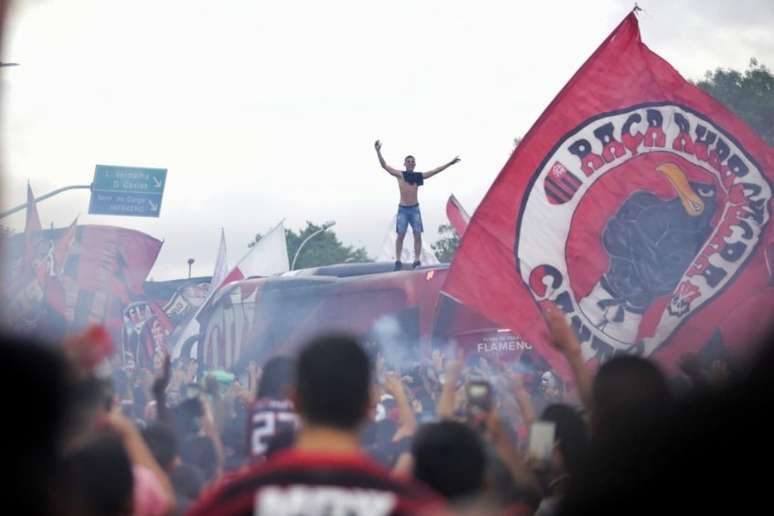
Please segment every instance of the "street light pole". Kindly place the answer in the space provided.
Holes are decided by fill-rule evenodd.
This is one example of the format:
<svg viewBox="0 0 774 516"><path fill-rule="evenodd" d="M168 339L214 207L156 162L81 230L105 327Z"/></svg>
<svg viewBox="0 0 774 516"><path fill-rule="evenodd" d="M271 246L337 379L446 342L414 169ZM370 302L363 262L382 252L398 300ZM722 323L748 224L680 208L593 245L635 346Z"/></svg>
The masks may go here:
<svg viewBox="0 0 774 516"><path fill-rule="evenodd" d="M74 185L63 187L48 193L40 196L34 199L35 203L42 201L60 193L66 191L76 189L91 189L93 185L89 184L90 185ZM27 207L27 202L10 209L0 212L0 218L3 218L21 210Z"/></svg>
<svg viewBox="0 0 774 516"><path fill-rule="evenodd" d="M290 270L295 270L295 265L298 258L302 249L306 243L316 236L322 233L337 223L334 221L329 221L324 223L322 227L317 231L308 236L299 246L296 251L293 258L290 268Z"/></svg>
<svg viewBox="0 0 774 516"><path fill-rule="evenodd" d="M193 258L189 258L187 261L188 265L188 278L190 279L192 275L192 266L195 261Z"/></svg>

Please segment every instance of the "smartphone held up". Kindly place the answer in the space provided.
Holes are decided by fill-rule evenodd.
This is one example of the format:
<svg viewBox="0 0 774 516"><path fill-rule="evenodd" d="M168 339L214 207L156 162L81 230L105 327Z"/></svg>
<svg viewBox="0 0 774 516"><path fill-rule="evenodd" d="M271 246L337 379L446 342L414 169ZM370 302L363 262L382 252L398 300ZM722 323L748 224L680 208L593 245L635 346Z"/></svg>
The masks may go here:
<svg viewBox="0 0 774 516"><path fill-rule="evenodd" d="M531 459L540 464L548 464L551 460L553 453L555 437L556 427L555 423L544 421L537 421L530 426L528 452Z"/></svg>

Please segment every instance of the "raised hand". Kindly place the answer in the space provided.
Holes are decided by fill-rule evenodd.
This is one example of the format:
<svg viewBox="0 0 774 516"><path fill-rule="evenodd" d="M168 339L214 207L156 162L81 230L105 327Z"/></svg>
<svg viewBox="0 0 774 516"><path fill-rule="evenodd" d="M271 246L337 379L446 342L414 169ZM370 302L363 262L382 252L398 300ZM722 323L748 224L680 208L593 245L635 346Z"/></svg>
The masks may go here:
<svg viewBox="0 0 774 516"><path fill-rule="evenodd" d="M455 156L455 157L450 163L451 165L455 164L461 161L460 157L459 156Z"/></svg>
<svg viewBox="0 0 774 516"><path fill-rule="evenodd" d="M443 354L437 349L433 349L431 356L431 361L433 366L438 374L444 370L444 365Z"/></svg>
<svg viewBox="0 0 774 516"><path fill-rule="evenodd" d="M574 377L579 395L586 409L592 411L592 379L591 374L584 361L580 343L574 331L569 324L563 311L552 303L545 311L545 317L550 334L552 345L560 351L569 365Z"/></svg>
<svg viewBox="0 0 774 516"><path fill-rule="evenodd" d="M374 146L377 152L380 152L382 144L381 144L380 140L376 140L374 144Z"/></svg>
<svg viewBox="0 0 774 516"><path fill-rule="evenodd" d="M575 333L568 323L562 310L553 305L545 311L546 321L550 332L551 342L554 346L565 355L579 353L581 352L580 344Z"/></svg>
<svg viewBox="0 0 774 516"><path fill-rule="evenodd" d="M158 376L154 380L152 386L152 391L155 397L158 399L162 397L170 383L172 377L171 374L171 359L169 353L164 353L164 360L162 370Z"/></svg>
<svg viewBox="0 0 774 516"><path fill-rule="evenodd" d="M385 375L384 390L389 394L396 398L402 394L405 394L403 383L401 377L397 373L391 372Z"/></svg>
<svg viewBox="0 0 774 516"><path fill-rule="evenodd" d="M465 364L464 359L464 352L458 349L454 350L454 357L450 360L446 362L444 373L446 382L452 381L454 384L460 377Z"/></svg>

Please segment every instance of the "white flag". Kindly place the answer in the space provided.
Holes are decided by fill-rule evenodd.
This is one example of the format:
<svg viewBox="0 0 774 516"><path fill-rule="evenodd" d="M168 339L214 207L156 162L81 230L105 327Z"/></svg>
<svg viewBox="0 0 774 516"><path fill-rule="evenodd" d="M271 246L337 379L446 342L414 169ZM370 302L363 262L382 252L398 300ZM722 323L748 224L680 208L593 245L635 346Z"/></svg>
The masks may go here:
<svg viewBox="0 0 774 516"><path fill-rule="evenodd" d="M229 271L227 261L227 250L224 229L221 227L221 231L219 247L215 265L210 285L213 289L218 287L226 277Z"/></svg>
<svg viewBox="0 0 774 516"><path fill-rule="evenodd" d="M269 276L289 271L289 266L284 221L281 221L252 247L233 269L217 284L213 281L210 293L189 322L182 334L187 337L199 333L200 329L197 318L204 309L209 306L209 302L220 288L228 283L255 276ZM173 358L177 358L180 353L183 340L179 340L173 354ZM196 352L192 348L192 355Z"/></svg>
<svg viewBox="0 0 774 516"><path fill-rule="evenodd" d="M256 243L231 272L227 277L238 276L245 278L253 276L268 276L289 271L289 263L284 222L280 222Z"/></svg>

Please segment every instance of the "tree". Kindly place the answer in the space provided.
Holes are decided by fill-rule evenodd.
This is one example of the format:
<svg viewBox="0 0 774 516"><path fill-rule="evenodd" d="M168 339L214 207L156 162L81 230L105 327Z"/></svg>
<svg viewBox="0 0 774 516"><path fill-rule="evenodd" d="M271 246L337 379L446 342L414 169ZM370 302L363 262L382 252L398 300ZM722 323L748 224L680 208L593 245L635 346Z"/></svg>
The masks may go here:
<svg viewBox="0 0 774 516"><path fill-rule="evenodd" d="M718 68L713 72L706 72L704 80L697 82L698 86L723 103L749 124L770 145L774 145L774 77L768 67L751 58L749 66L743 73L735 70Z"/></svg>
<svg viewBox="0 0 774 516"><path fill-rule="evenodd" d="M451 262L460 244L460 238L455 229L449 224L443 224L438 227L439 239L431 245L432 249L439 261L447 263Z"/></svg>
<svg viewBox="0 0 774 516"><path fill-rule="evenodd" d="M346 246L339 241L334 231L328 229L313 237L303 248L295 264L296 269L322 266L347 262L371 262L364 247L356 248ZM297 249L306 238L321 229L322 226L306 221L307 226L298 232L286 228L286 235L289 259L292 261Z"/></svg>

